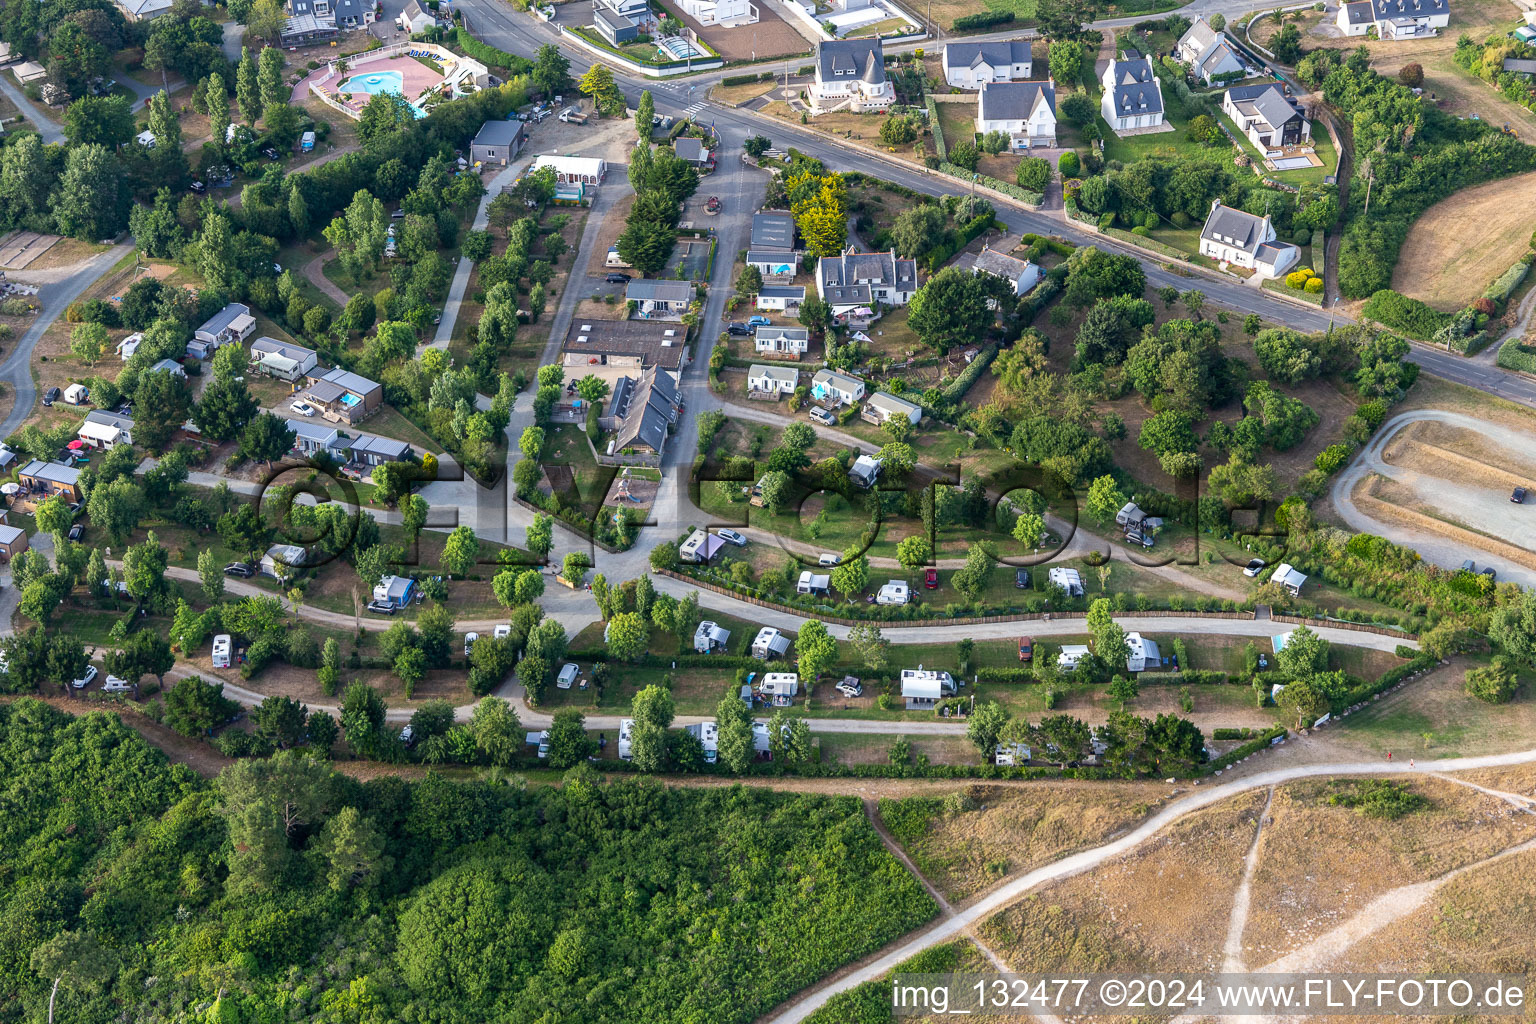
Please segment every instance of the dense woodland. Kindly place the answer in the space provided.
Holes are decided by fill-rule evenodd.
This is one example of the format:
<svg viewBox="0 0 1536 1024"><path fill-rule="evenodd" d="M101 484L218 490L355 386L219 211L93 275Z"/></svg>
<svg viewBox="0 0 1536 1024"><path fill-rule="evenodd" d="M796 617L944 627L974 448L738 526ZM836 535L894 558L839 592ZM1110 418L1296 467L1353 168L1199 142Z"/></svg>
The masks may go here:
<svg viewBox="0 0 1536 1024"><path fill-rule="evenodd" d="M933 916L933 901L883 848L856 801L737 788L692 790L639 781L604 785L583 765L560 787L529 789L503 776L470 783L389 778L362 784L294 751L233 766L211 783L168 761L112 715L97 712L75 719L31 698L0 706L0 770L6 814L0 820L0 1021L40 1021L57 978L57 1019L66 1021L371 1022L743 1022L834 969Z"/></svg>

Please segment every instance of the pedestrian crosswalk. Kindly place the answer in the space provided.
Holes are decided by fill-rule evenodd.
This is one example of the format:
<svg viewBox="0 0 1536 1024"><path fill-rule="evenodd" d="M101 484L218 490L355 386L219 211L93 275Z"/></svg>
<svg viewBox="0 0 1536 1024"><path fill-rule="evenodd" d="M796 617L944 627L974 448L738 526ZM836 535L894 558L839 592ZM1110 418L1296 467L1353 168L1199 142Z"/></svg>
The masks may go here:
<svg viewBox="0 0 1536 1024"><path fill-rule="evenodd" d="M705 108L705 103L701 101L693 104L684 110L684 118L691 118L700 113Z"/></svg>

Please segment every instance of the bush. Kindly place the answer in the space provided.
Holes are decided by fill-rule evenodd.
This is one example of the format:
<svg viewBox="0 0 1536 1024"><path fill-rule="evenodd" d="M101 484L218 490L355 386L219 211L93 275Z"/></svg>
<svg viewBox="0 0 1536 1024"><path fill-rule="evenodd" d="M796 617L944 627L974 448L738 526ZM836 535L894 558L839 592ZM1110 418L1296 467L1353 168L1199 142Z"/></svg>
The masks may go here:
<svg viewBox="0 0 1536 1024"><path fill-rule="evenodd" d="M952 24L951 30L955 32L964 32L977 31L1013 23L1016 17L1015 13L1011 11L986 11L957 18Z"/></svg>
<svg viewBox="0 0 1536 1024"><path fill-rule="evenodd" d="M1309 268L1301 268L1286 275L1285 279L1285 283L1288 287L1299 290L1305 287L1306 283L1313 278L1313 271Z"/></svg>
<svg viewBox="0 0 1536 1024"><path fill-rule="evenodd" d="M1503 659L1495 659L1491 665L1470 670L1466 673L1464 687L1466 693L1470 696L1490 704L1500 704L1509 702L1518 689L1519 683L1514 669Z"/></svg>
<svg viewBox="0 0 1536 1024"><path fill-rule="evenodd" d="M1322 292L1324 288L1324 282L1322 278L1318 277L1314 277L1307 280L1305 286L1305 291L1310 294L1318 294Z"/></svg>
<svg viewBox="0 0 1536 1024"><path fill-rule="evenodd" d="M453 31L455 48L468 55L488 65L507 69L515 74L526 74L534 68L532 61L488 45L473 36L464 27L456 27Z"/></svg>
<svg viewBox="0 0 1536 1024"><path fill-rule="evenodd" d="M1497 365L1503 368L1527 373L1536 374L1536 347L1523 345L1518 338L1510 338L1501 348L1496 359Z"/></svg>
<svg viewBox="0 0 1536 1024"><path fill-rule="evenodd" d="M1049 185L1052 172L1048 161L1039 157L1027 157L1021 160L1016 172L1016 178L1018 186L1029 191L1043 193Z"/></svg>
<svg viewBox="0 0 1536 1024"><path fill-rule="evenodd" d="M1067 150L1061 154L1058 160L1058 170L1064 178L1077 176L1081 168L1081 162L1075 150Z"/></svg>
<svg viewBox="0 0 1536 1024"><path fill-rule="evenodd" d="M1505 301L1514 290L1522 283L1530 268L1529 264L1522 259L1513 265L1496 279L1482 295L1499 303Z"/></svg>
<svg viewBox="0 0 1536 1024"><path fill-rule="evenodd" d="M1316 456L1315 461L1316 468L1327 474L1332 475L1346 463L1353 451L1352 445L1337 443L1326 448Z"/></svg>
<svg viewBox="0 0 1536 1024"><path fill-rule="evenodd" d="M1419 300L1410 298L1385 287L1372 294L1362 309L1364 316L1410 336L1427 341L1450 323L1451 318Z"/></svg>

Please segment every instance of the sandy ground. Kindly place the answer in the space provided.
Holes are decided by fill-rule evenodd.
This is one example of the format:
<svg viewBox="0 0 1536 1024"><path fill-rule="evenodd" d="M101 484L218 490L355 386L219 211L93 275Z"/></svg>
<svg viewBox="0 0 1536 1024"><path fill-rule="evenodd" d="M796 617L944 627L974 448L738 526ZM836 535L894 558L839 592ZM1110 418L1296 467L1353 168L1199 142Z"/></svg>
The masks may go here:
<svg viewBox="0 0 1536 1024"><path fill-rule="evenodd" d="M1527 173L1459 191L1435 205L1414 222L1403 251L1414 254L1411 259L1400 260L1393 275L1392 288L1444 311L1455 311L1478 296L1528 250L1532 231L1536 226L1536 210L1527 200L1536 184L1536 173ZM1477 244L1468 246L1467 224L1486 225L1489 230L1479 232Z"/></svg>

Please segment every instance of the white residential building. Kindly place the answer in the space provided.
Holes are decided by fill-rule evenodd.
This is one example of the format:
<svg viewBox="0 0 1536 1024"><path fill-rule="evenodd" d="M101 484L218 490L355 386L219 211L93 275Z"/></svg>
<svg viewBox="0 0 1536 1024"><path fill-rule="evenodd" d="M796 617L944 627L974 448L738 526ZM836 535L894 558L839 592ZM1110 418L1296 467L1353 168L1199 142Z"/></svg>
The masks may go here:
<svg viewBox="0 0 1536 1024"><path fill-rule="evenodd" d="M717 25L732 27L755 24L759 21L760 16L757 7L748 0L681 0L681 6L684 13L704 26Z"/></svg>
<svg viewBox="0 0 1536 1024"><path fill-rule="evenodd" d="M1300 144L1310 139L1310 124L1303 112L1277 83L1259 84L1229 88L1223 96L1222 109L1245 134L1256 149L1265 154L1287 146Z"/></svg>
<svg viewBox="0 0 1536 1024"><path fill-rule="evenodd" d="M917 271L915 260L897 258L894 252L860 253L851 247L841 255L824 257L817 261L816 279L818 294L831 307L834 317L843 320L867 320L873 317L876 302L891 306L906 305L917 290Z"/></svg>
<svg viewBox="0 0 1536 1024"><path fill-rule="evenodd" d="M858 378L833 370L825 368L813 375L810 391L812 398L818 401L833 401L838 404L855 404L865 396L865 383Z"/></svg>
<svg viewBox="0 0 1536 1024"><path fill-rule="evenodd" d="M531 169L536 171L548 166L554 170L558 184L578 184L594 186L601 184L606 174L606 163L602 158L566 156L555 154L545 154L536 157Z"/></svg>
<svg viewBox="0 0 1536 1024"><path fill-rule="evenodd" d="M997 130L1009 136L1011 148L1016 151L1039 147L1056 147L1056 108L1054 83L1047 81L1004 82L984 84L978 94L977 131L983 135Z"/></svg>
<svg viewBox="0 0 1536 1024"><path fill-rule="evenodd" d="M865 420L879 425L893 418L904 418L915 427L920 422L923 414L921 406L880 390L871 395L864 408L862 415Z"/></svg>
<svg viewBox="0 0 1536 1024"><path fill-rule="evenodd" d="M750 391L774 395L785 395L793 393L798 383L798 370L792 367L772 366L761 364L752 364L748 372L748 386Z"/></svg>
<svg viewBox="0 0 1536 1024"><path fill-rule="evenodd" d="M809 351L809 332L806 328L788 327L772 325L758 327L754 336L754 350L759 353L772 353L798 359Z"/></svg>
<svg viewBox="0 0 1536 1024"><path fill-rule="evenodd" d="M1111 59L1101 78L1102 86L1101 113L1110 128L1118 133L1163 125L1164 107L1160 84L1149 60L1133 50L1127 50L1125 56Z"/></svg>
<svg viewBox="0 0 1536 1024"><path fill-rule="evenodd" d="M765 311L790 312L798 309L805 297L805 287L801 285L763 285L757 293L755 303L757 309Z"/></svg>
<svg viewBox="0 0 1536 1024"><path fill-rule="evenodd" d="M1175 50L1176 59L1190 67L1193 73L1208 85L1221 76L1242 74L1247 68L1233 45L1223 32L1216 32L1202 16L1198 16L1177 43Z"/></svg>
<svg viewBox="0 0 1536 1024"><path fill-rule="evenodd" d="M838 110L854 112L878 111L888 109L894 100L894 90L886 76L882 42L876 39L828 40L817 42L814 78L808 91L812 115Z"/></svg>
<svg viewBox="0 0 1536 1024"><path fill-rule="evenodd" d="M1028 260L1023 260L985 247L972 261L971 268L973 275L986 273L1010 282L1015 296L1023 296L1033 289L1043 277L1042 269Z"/></svg>
<svg viewBox="0 0 1536 1024"><path fill-rule="evenodd" d="M1354 0L1340 5L1336 18L1336 25L1345 36L1365 36L1375 27L1377 37L1384 40L1399 40L1431 37L1439 34L1439 30L1448 26L1450 13L1449 0Z"/></svg>
<svg viewBox="0 0 1536 1024"><path fill-rule="evenodd" d="M1289 243L1279 242L1269 216L1259 216L1224 205L1216 199L1201 231L1199 253L1212 259L1253 271L1262 277L1273 278L1282 275L1299 260L1299 248Z"/></svg>
<svg viewBox="0 0 1536 1024"><path fill-rule="evenodd" d="M946 43L943 51L942 64L946 82L956 88L974 90L989 82L1029 80L1032 72L1031 43L1026 39L998 41Z"/></svg>

